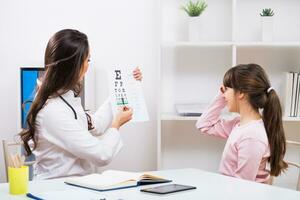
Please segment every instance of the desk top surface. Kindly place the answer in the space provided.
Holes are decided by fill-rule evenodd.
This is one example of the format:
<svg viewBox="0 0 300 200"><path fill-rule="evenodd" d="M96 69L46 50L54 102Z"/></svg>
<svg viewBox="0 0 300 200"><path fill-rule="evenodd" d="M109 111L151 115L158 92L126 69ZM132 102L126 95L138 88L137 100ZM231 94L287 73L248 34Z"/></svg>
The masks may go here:
<svg viewBox="0 0 300 200"><path fill-rule="evenodd" d="M177 200L212 199L232 200L235 199L250 200L257 199L272 200L279 199L300 200L300 192L288 189L242 180L196 169L179 169L175 170L156 171L151 173L173 180L173 183L197 186L196 190L185 191L166 195L158 195L140 192L140 188L145 188L157 186L158 185L153 185L103 192L99 192L71 186L64 184L64 179L57 179L41 181L31 181L29 184L29 192L38 196L47 196L52 197L49 199L78 199L99 200L104 198L107 200L126 200L130 199L137 200L153 200L157 199L164 200ZM8 183L0 184L0 200L17 199L28 199L23 195L13 196L8 194Z"/></svg>

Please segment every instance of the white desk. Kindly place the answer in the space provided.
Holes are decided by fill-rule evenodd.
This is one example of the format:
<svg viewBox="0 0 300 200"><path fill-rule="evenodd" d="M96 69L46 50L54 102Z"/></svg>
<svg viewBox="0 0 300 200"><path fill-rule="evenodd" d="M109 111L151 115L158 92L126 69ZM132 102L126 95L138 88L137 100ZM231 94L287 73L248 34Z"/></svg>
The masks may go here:
<svg viewBox="0 0 300 200"><path fill-rule="evenodd" d="M286 200L284 199L293 200L300 200L300 192L267 185L238 179L195 169L182 169L178 170L169 170L152 172L155 174L173 180L173 183L183 184L197 186L196 190L187 191L165 195L161 195L149 194L140 192L141 187L132 188L103 192L92 191L64 184L62 179L42 181L34 181L30 182L30 192L33 194L37 194L41 192L52 191L56 191L60 190L62 195L58 199L83 199L83 197L77 194L82 193L87 195L85 199L99 199L104 196L108 200L159 200L199 200L214 199L231 200L235 199L244 200L252 200L256 199L271 200ZM27 199L24 195L18 196L13 196L8 194L8 184L0 184L0 200L17 199ZM99 196L99 198L89 198L89 193L93 196ZM76 198L72 197L73 198L68 197L72 192ZM143 186L144 188L152 187L156 185Z"/></svg>

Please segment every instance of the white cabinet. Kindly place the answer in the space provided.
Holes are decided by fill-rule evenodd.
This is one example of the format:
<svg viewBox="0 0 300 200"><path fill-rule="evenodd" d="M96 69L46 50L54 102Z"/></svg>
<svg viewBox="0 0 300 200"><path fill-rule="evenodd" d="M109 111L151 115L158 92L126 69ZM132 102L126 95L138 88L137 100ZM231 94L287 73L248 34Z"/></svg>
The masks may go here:
<svg viewBox="0 0 300 200"><path fill-rule="evenodd" d="M217 171L225 141L199 134L195 127L196 117L181 117L176 114L174 104L179 103L209 103L217 93L225 72L234 65L245 63L256 63L264 67L269 76L272 85L280 96L284 95L283 87L285 83L284 72L300 70L300 1L290 0L207 0L208 8L199 16L203 18L202 23L205 39L195 43L188 42L188 22L186 13L179 8L188 1L172 0L161 0L161 55L160 78L161 83L158 122L158 144L157 157L158 169L164 169L188 167L196 167L211 171ZM263 8L271 8L275 11L273 41L268 43L261 42L261 30L260 13ZM296 131L299 129L300 122L299 118L283 117L287 132L288 138L300 139ZM299 151L296 157L300 160Z"/></svg>

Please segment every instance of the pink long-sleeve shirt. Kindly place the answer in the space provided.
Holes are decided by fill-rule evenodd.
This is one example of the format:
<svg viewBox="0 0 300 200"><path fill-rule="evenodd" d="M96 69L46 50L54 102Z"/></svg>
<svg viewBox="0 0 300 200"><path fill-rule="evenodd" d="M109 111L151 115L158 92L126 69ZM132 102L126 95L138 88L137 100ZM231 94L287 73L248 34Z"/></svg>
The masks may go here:
<svg viewBox="0 0 300 200"><path fill-rule="evenodd" d="M263 120L255 120L243 125L240 125L240 117L237 117L232 120L225 120L220 118L221 111L222 111L226 104L224 97L220 93L208 108L197 121L196 126L202 133L227 139L219 167L219 172L226 175L259 182L266 183L269 178L269 172L266 168L267 161L270 154L268 139L264 125Z"/></svg>

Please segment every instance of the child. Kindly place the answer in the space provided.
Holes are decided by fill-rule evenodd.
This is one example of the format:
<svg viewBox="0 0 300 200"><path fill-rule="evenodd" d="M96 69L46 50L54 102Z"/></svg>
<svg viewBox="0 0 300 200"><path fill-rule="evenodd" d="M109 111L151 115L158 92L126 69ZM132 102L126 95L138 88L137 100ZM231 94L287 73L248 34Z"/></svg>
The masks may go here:
<svg viewBox="0 0 300 200"><path fill-rule="evenodd" d="M286 141L282 121L282 112L280 102L275 90L271 86L266 74L262 67L256 64L245 64L236 66L228 70L225 74L223 80L223 84L220 89L220 93L213 102L198 120L196 126L201 132L227 139L223 153L219 169L220 173L226 175L254 181L264 183L268 183L270 175L277 176L288 166L283 160L286 149ZM231 120L227 120L220 119L220 113L226 105L230 112L237 112L240 116ZM270 171L266 169L267 162L270 162ZM262 114L258 111L262 108Z"/></svg>

